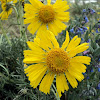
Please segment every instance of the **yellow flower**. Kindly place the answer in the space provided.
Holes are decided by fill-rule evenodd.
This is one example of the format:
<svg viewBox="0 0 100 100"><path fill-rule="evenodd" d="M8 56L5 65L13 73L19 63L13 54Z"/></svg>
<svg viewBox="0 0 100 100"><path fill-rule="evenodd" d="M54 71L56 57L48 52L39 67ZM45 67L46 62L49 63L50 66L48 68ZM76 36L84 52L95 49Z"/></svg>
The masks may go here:
<svg viewBox="0 0 100 100"><path fill-rule="evenodd" d="M53 33L49 31L45 31L47 32L42 32L40 36L35 38L34 41L35 42L28 41L27 43L29 47L32 50L25 50L24 53L24 58L23 62L27 64L33 64L24 69L24 70L29 79L30 83L30 85L34 88L36 88L40 82L40 85L39 90L47 94L48 93L50 93L50 88L54 79L55 76L56 78L56 83L57 91L60 97L61 97L61 92L64 93L64 90L68 90L69 88L67 83L67 79L68 80L72 87L75 88L76 88L78 84L76 80L81 81L85 78L84 77L82 73L86 72L86 67L84 64L90 65L90 57L84 56L76 56L76 54L80 53L89 48L88 43L84 43L80 45L81 38L78 38L78 36L75 36L69 43L69 35L67 31L66 38L66 39L62 45L61 49Z"/></svg>
<svg viewBox="0 0 100 100"><path fill-rule="evenodd" d="M58 0L54 3L56 4L51 4L51 0L47 0L47 4L45 5L41 2L38 0L29 0L31 4L25 4L25 9L24 9L25 11L24 18L27 18L24 20L24 24L26 24L30 23L28 27L28 29L30 32L30 33L34 34L37 30L37 34L38 34L42 31L41 30L47 31L45 30L50 30L52 32L56 35L63 30L65 30L66 26L63 22L68 22L69 20L69 12L66 11L70 8L69 7L67 4L67 1Z"/></svg>
<svg viewBox="0 0 100 100"><path fill-rule="evenodd" d="M0 18L3 20L7 20L9 15L12 13L12 6L15 5L13 4L17 2L17 0L1 0L2 6L1 6L3 11L0 13Z"/></svg>
<svg viewBox="0 0 100 100"><path fill-rule="evenodd" d="M86 28L89 30L89 27Z"/></svg>
<svg viewBox="0 0 100 100"><path fill-rule="evenodd" d="M92 32L95 32L93 29Z"/></svg>
<svg viewBox="0 0 100 100"><path fill-rule="evenodd" d="M97 12L97 14L100 14L100 12Z"/></svg>

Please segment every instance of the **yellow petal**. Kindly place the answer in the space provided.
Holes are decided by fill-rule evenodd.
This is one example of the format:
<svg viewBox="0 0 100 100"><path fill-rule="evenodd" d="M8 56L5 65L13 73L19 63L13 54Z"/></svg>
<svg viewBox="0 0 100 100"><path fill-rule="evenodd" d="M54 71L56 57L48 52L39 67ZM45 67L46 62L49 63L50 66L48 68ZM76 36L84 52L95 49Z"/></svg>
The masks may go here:
<svg viewBox="0 0 100 100"><path fill-rule="evenodd" d="M75 78L67 71L65 72L67 79L73 88L77 87L78 84Z"/></svg>
<svg viewBox="0 0 100 100"><path fill-rule="evenodd" d="M38 0L29 0L30 4L31 3L34 8L34 9L38 9L45 4L43 4L43 3Z"/></svg>
<svg viewBox="0 0 100 100"><path fill-rule="evenodd" d="M29 77L30 85L34 88L36 88L40 82L42 78L47 70L47 67L42 65L45 65L43 64L34 64L36 65L31 65L27 68L25 69L25 73L29 73L26 75Z"/></svg>
<svg viewBox="0 0 100 100"><path fill-rule="evenodd" d="M38 36L42 34L43 31L43 33L47 31L47 27L46 24L42 24L38 31L37 32L37 36L40 37L42 36Z"/></svg>
<svg viewBox="0 0 100 100"><path fill-rule="evenodd" d="M71 62L75 63L76 62L83 63L89 65L90 65L91 58L86 56L77 56L73 58L72 57Z"/></svg>
<svg viewBox="0 0 100 100"><path fill-rule="evenodd" d="M34 42L37 46L46 51L47 51L51 50L48 48L52 48L52 45L48 43L51 43L48 41L46 45L44 45L45 41L46 40L44 40L38 37L41 37L37 35L35 39L34 38ZM41 34L41 33L40 32L40 34Z"/></svg>
<svg viewBox="0 0 100 100"><path fill-rule="evenodd" d="M50 40L49 34L51 34L48 31L45 32L43 31L41 33L39 33L39 35L37 37L39 37L41 42L40 42L40 44L42 48L42 45L44 46L44 43L46 47L48 47L48 48L53 49L53 44L52 44L52 41ZM46 44L45 43L46 43ZM42 44L42 45L41 45Z"/></svg>
<svg viewBox="0 0 100 100"><path fill-rule="evenodd" d="M13 3L17 3L17 0L13 0Z"/></svg>
<svg viewBox="0 0 100 100"><path fill-rule="evenodd" d="M55 48L59 48L59 44L56 39L53 33L49 31L47 31L48 37L49 40L53 43L54 47Z"/></svg>
<svg viewBox="0 0 100 100"><path fill-rule="evenodd" d="M63 22L68 22L70 18L69 13L70 12L59 12L61 11L57 12L57 14L55 16L56 19L58 19Z"/></svg>
<svg viewBox="0 0 100 100"><path fill-rule="evenodd" d="M48 25L48 29L52 32L55 34L53 35L59 35L57 34L63 31L61 30L65 30L66 26L65 24L60 21L61 20L56 19L56 21L55 19L53 23L49 23Z"/></svg>
<svg viewBox="0 0 100 100"><path fill-rule="evenodd" d="M49 51L49 48L47 47L53 48L54 45L54 48L59 48L59 45L53 33L49 31L46 30L46 25L42 25L42 28L41 26L37 33L37 37L40 37L40 46L47 51ZM48 44L44 45L45 41ZM45 35L45 38L48 38L46 39L43 39ZM53 43L53 47L52 45ZM46 41L47 40L47 42Z"/></svg>
<svg viewBox="0 0 100 100"><path fill-rule="evenodd" d="M55 22L55 23L57 26L61 31L60 32L63 30L65 30L66 26L65 24L60 21L61 20L56 19Z"/></svg>
<svg viewBox="0 0 100 100"><path fill-rule="evenodd" d="M84 78L83 74L78 71L77 71L74 69L70 67L68 69L69 73L79 81L82 81Z"/></svg>
<svg viewBox="0 0 100 100"><path fill-rule="evenodd" d="M35 17L33 21L28 27L28 29L33 35L41 25L41 21L40 23Z"/></svg>
<svg viewBox="0 0 100 100"><path fill-rule="evenodd" d="M82 39L77 37L79 36L75 36L70 42L66 50L67 52L73 49L77 46L78 46L81 40Z"/></svg>
<svg viewBox="0 0 100 100"><path fill-rule="evenodd" d="M70 66L73 70L77 72L77 71L81 73L85 73L86 71L86 66L84 64L75 62L73 64L71 61Z"/></svg>
<svg viewBox="0 0 100 100"><path fill-rule="evenodd" d="M30 57L31 58L31 57L33 58L33 57L39 57L42 58L45 57L45 53L40 51L36 49L36 50L33 50L33 51L32 50L24 50L24 56L25 58ZM37 51L36 50L37 50Z"/></svg>
<svg viewBox="0 0 100 100"><path fill-rule="evenodd" d="M25 57L23 61L23 62L27 64L36 63L45 62L45 57L46 56L37 54L32 56L30 55L25 54L25 56L23 57Z"/></svg>
<svg viewBox="0 0 100 100"><path fill-rule="evenodd" d="M40 10L33 8L35 7L30 4L25 4L24 6L24 10L26 13L24 14L29 13L33 13L33 14L39 11ZM30 14L30 16L31 16L31 15Z"/></svg>
<svg viewBox="0 0 100 100"><path fill-rule="evenodd" d="M64 74L60 74L59 76L57 73L56 79L56 83L57 91L59 95L60 98L61 96L61 92L65 93L64 92L64 90L68 90L69 88L67 84L66 78L65 78Z"/></svg>
<svg viewBox="0 0 100 100"><path fill-rule="evenodd" d="M68 46L69 40L69 34L67 30L66 35L66 39L63 44L61 48L64 49Z"/></svg>
<svg viewBox="0 0 100 100"><path fill-rule="evenodd" d="M50 5L51 1L52 0L47 0L47 4Z"/></svg>
<svg viewBox="0 0 100 100"><path fill-rule="evenodd" d="M53 23L49 23L48 26L49 31L51 31L55 36L59 35L57 34L61 32L61 31L57 26L55 22L55 20Z"/></svg>
<svg viewBox="0 0 100 100"><path fill-rule="evenodd" d="M80 45L73 49L69 52L70 57L72 57L79 53L80 53L88 49L89 48L88 43L84 43Z"/></svg>
<svg viewBox="0 0 100 100"><path fill-rule="evenodd" d="M67 5L67 1L57 0L56 0L55 4L53 4L54 9L58 12L61 11L65 11L69 9L69 5Z"/></svg>
<svg viewBox="0 0 100 100"><path fill-rule="evenodd" d="M41 83L40 84L39 90L47 94L48 93L50 93L50 88L52 83L54 79L54 74L50 72L43 78L43 79Z"/></svg>

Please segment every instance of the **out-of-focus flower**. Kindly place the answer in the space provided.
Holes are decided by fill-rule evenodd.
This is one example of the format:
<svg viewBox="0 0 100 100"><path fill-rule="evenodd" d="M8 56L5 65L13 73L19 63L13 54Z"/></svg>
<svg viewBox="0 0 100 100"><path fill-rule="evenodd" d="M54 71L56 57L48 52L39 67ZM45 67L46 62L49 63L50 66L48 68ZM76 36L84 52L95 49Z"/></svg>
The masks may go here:
<svg viewBox="0 0 100 100"><path fill-rule="evenodd" d="M87 27L82 27L84 31L85 33L87 29Z"/></svg>
<svg viewBox="0 0 100 100"><path fill-rule="evenodd" d="M96 33L99 33L98 28L96 29Z"/></svg>
<svg viewBox="0 0 100 100"><path fill-rule="evenodd" d="M93 14L95 13L95 10L94 9L90 9L90 13Z"/></svg>
<svg viewBox="0 0 100 100"><path fill-rule="evenodd" d="M86 79L89 79L89 76L87 76Z"/></svg>
<svg viewBox="0 0 100 100"><path fill-rule="evenodd" d="M90 72L94 72L93 68L92 70L91 68Z"/></svg>
<svg viewBox="0 0 100 100"><path fill-rule="evenodd" d="M87 42L88 43L92 40L88 39Z"/></svg>
<svg viewBox="0 0 100 100"><path fill-rule="evenodd" d="M86 73L83 73L81 74L86 75Z"/></svg>
<svg viewBox="0 0 100 100"><path fill-rule="evenodd" d="M73 33L74 33L74 28L70 29L70 32Z"/></svg>
<svg viewBox="0 0 100 100"><path fill-rule="evenodd" d="M97 89L100 89L100 82L97 87Z"/></svg>
<svg viewBox="0 0 100 100"><path fill-rule="evenodd" d="M69 12L66 11L69 9L69 4L68 6L67 1L63 0L55 0L57 1L53 4L51 4L51 0L47 0L47 4L44 4L38 0L29 0L31 4L27 4L26 2L24 9L25 13L24 15L25 21L24 19L24 24L29 24L28 27L28 31L29 29L30 33L34 34L36 31L38 36L39 34L43 29L44 31L48 30L52 32L56 35L59 35L57 34L62 32L61 31L66 29L66 27L67 27L65 23L69 21L70 17L69 19L70 15L69 17Z"/></svg>
<svg viewBox="0 0 100 100"><path fill-rule="evenodd" d="M83 55L85 55L89 53L89 50L87 50L83 52Z"/></svg>
<svg viewBox="0 0 100 100"><path fill-rule="evenodd" d="M24 53L24 58L23 62L27 64L33 64L29 66L24 70L29 79L30 83L33 88L36 88L40 82L39 90L47 94L48 93L50 93L50 88L54 79L54 76L56 79L56 83L57 91L59 95L60 98L61 96L61 92L65 93L64 92L64 90L67 90L67 92L69 88L67 82L68 80L69 82L73 88L76 88L78 85L77 80L81 82L84 78L84 76L85 75L81 74L86 72L86 67L84 64L90 65L91 58L86 56L76 56L77 54L82 52L88 49L89 48L88 43L84 43L80 44L81 40L82 39L77 36L76 36L70 41L69 33L67 31L66 36L66 38L64 42L61 47L60 49L59 44L56 39L53 33L49 31L46 32L42 31L38 37L37 35L35 39L34 37L34 42L32 42L28 41L27 43L29 47L32 50L25 50Z"/></svg>
<svg viewBox="0 0 100 100"><path fill-rule="evenodd" d="M83 12L86 12L86 9L83 9Z"/></svg>
<svg viewBox="0 0 100 100"><path fill-rule="evenodd" d="M86 28L89 30L89 27Z"/></svg>
<svg viewBox="0 0 100 100"><path fill-rule="evenodd" d="M100 68L98 68L98 72L100 72Z"/></svg>
<svg viewBox="0 0 100 100"><path fill-rule="evenodd" d="M91 32L95 32L93 29Z"/></svg>
<svg viewBox="0 0 100 100"><path fill-rule="evenodd" d="M2 6L2 10L3 10L0 14L0 18L3 20L7 20L9 15L12 13L12 8L17 1L18 0L1 0Z"/></svg>
<svg viewBox="0 0 100 100"><path fill-rule="evenodd" d="M85 23L88 23L89 21L86 15L84 18Z"/></svg>
<svg viewBox="0 0 100 100"><path fill-rule="evenodd" d="M100 14L100 12L97 12L97 14Z"/></svg>
<svg viewBox="0 0 100 100"><path fill-rule="evenodd" d="M59 33L62 34L63 34L63 32Z"/></svg>
<svg viewBox="0 0 100 100"><path fill-rule="evenodd" d="M100 29L100 25L98 25L99 30Z"/></svg>
<svg viewBox="0 0 100 100"><path fill-rule="evenodd" d="M82 42L84 39L85 38L81 38Z"/></svg>
<svg viewBox="0 0 100 100"><path fill-rule="evenodd" d="M84 29L79 27L77 28L75 33L78 34L80 34L78 33L84 34Z"/></svg>

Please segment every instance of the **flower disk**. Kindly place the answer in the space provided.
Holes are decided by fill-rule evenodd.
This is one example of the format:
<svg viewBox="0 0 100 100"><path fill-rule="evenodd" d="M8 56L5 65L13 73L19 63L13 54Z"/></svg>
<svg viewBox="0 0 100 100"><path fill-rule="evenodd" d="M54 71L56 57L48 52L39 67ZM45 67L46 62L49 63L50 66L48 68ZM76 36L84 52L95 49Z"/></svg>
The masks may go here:
<svg viewBox="0 0 100 100"><path fill-rule="evenodd" d="M68 53L63 50L59 48L55 49L54 49L50 51L49 52L47 55L47 60L46 58L47 62L47 66L49 67L50 71L54 72L60 74L58 73L62 73L65 72L67 68L69 65L69 59L67 54Z"/></svg>
<svg viewBox="0 0 100 100"><path fill-rule="evenodd" d="M48 23L53 21L55 17L55 13L52 7L47 5L44 5L41 9L40 7L39 15L38 15L40 20L44 23Z"/></svg>

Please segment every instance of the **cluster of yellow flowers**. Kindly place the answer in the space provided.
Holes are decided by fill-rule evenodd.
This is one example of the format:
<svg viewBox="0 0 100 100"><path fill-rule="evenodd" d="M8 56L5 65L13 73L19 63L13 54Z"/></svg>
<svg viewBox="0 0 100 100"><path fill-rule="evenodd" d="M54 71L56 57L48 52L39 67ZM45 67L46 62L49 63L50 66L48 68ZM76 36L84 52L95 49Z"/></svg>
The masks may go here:
<svg viewBox="0 0 100 100"><path fill-rule="evenodd" d="M70 83L73 88L76 88L78 84L77 80L81 82L84 78L83 74L81 74L86 72L86 67L84 64L90 65L90 57L84 56L76 56L77 54L82 52L88 49L89 48L89 44L87 43L83 43L80 45L81 40L82 39L77 36L76 36L70 41L69 33L67 31L66 34L66 38L64 42L60 48L59 44L56 39L55 36L57 36L61 31L66 29L66 22L68 22L70 18L69 17L69 12L66 11L70 8L69 7L66 0L56 0L56 1L53 5L51 1L52 0L47 0L47 4L44 4L38 0L29 0L30 4L26 3L24 9L25 13L24 15L25 21L24 19L24 24L30 24L28 25L28 29L32 34L36 33L36 38L34 38L34 42L28 41L27 43L30 49L31 50L25 50L24 53L24 58L23 62L27 64L32 64L29 66L25 65L25 72L28 77L30 84L33 88L36 88L40 83L39 90L47 94L48 93L50 93L50 89L52 85L54 78L56 78L56 84L57 92L59 95L60 98L61 96L61 92L64 93L64 91L69 89L68 83L69 84ZM7 5L10 1L5 2L1 4L6 6L2 6L3 11L0 15L1 18L8 18L9 15L12 11L11 7L7 9ZM3 17L2 13L6 13L5 17L4 15ZM9 11L9 13L6 12Z"/></svg>

